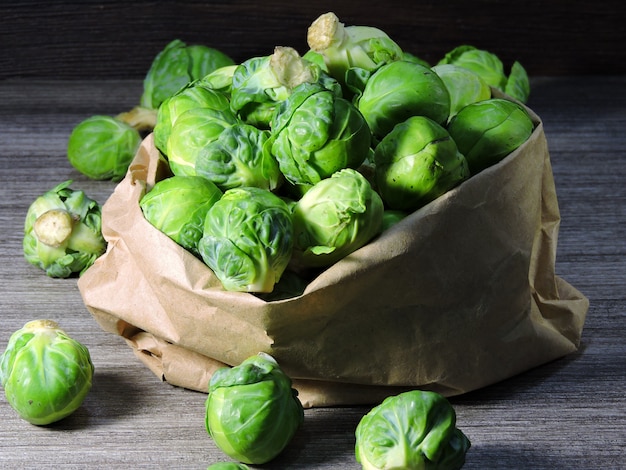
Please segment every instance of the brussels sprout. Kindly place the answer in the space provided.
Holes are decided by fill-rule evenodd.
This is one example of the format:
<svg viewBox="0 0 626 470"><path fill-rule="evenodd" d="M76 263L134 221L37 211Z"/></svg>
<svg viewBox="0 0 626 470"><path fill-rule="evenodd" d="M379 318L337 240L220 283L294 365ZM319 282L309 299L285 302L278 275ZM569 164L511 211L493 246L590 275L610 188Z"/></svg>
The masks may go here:
<svg viewBox="0 0 626 470"><path fill-rule="evenodd" d="M491 98L491 90L488 84L477 74L471 70L466 68L451 64L443 64L432 67L432 69L443 81L450 95L450 117L454 116L459 110L469 104Z"/></svg>
<svg viewBox="0 0 626 470"><path fill-rule="evenodd" d="M199 152L195 162L195 173L208 179L214 183L223 191L236 187L251 186L271 190L277 189L283 180L277 162L265 145L269 138L269 132L244 123L237 123L224 129L215 140L208 142Z"/></svg>
<svg viewBox="0 0 626 470"><path fill-rule="evenodd" d="M221 198L222 193L218 187L207 179L197 176L172 176L156 183L151 190L142 197L139 203L144 216L148 222L183 247L194 254L198 254L197 245L203 233L204 221L210 207Z"/></svg>
<svg viewBox="0 0 626 470"><path fill-rule="evenodd" d="M226 290L233 291L262 292L271 292L289 263L293 246L293 230L292 215L286 203L276 195L264 189L252 187L242 187L228 190L209 210L205 220L203 236L197 246L204 262L211 268Z"/></svg>
<svg viewBox="0 0 626 470"><path fill-rule="evenodd" d="M383 213L383 202L362 174L352 169L344 169L312 186L297 203L293 211L294 235L294 250L293 257L294 265L301 267L322 267L329 266L367 243L381 230Z"/></svg>
<svg viewBox="0 0 626 470"><path fill-rule="evenodd" d="M363 417L357 426L355 434L356 438L355 450L356 460L367 470L398 469L425 469L448 470L460 469L465 464L465 456L471 445L466 435L456 427L456 414L454 409L444 397L434 392L415 390L388 397Z"/></svg>
<svg viewBox="0 0 626 470"><path fill-rule="evenodd" d="M222 132L227 128L239 122L238 118L229 110L219 110L201 107L189 110L179 115L172 127L166 145L167 153L170 169L175 175L188 176L196 175L196 163L199 157L210 142L217 140Z"/></svg>
<svg viewBox="0 0 626 470"><path fill-rule="evenodd" d="M388 209L384 211L383 216L381 231L382 232L390 228L399 222L407 216L407 212L398 210Z"/></svg>
<svg viewBox="0 0 626 470"><path fill-rule="evenodd" d="M28 210L25 219L23 246L23 251L27 261L45 271L49 277L66 278L75 273L82 274L106 250L106 243L101 232L101 206L94 200L86 196L83 191L74 190L69 187L72 181L68 180L41 195L33 201Z"/></svg>
<svg viewBox="0 0 626 470"><path fill-rule="evenodd" d="M233 74L231 94L231 107L246 122L260 128L269 128L272 115L276 106L290 96L294 88L303 83L317 83L339 95L341 91L339 83L326 74L319 66L300 57L295 49L288 47L276 47L272 55L252 58L239 65Z"/></svg>
<svg viewBox="0 0 626 470"><path fill-rule="evenodd" d="M247 464L263 464L277 457L288 444L304 419L304 410L289 377L282 371L275 359L263 353L247 359L235 367L218 369L211 378L208 397L206 401L206 430L221 450L231 457Z"/></svg>
<svg viewBox="0 0 626 470"><path fill-rule="evenodd" d="M294 90L291 96L280 105L272 121L272 135L271 152L276 158L283 174L292 184L312 185L344 168L356 168L361 165L368 155L371 143L371 133L363 116L353 104L318 85L312 84L303 84Z"/></svg>
<svg viewBox="0 0 626 470"><path fill-rule="evenodd" d="M84 120L74 127L69 137L67 149L67 156L70 163L79 172L92 179L120 181L126 173L131 162L142 140L141 136L136 129L114 117L103 115L95 115Z"/></svg>
<svg viewBox="0 0 626 470"><path fill-rule="evenodd" d="M534 125L530 117L524 108L518 104L508 100L495 98L465 106L448 124L448 131L457 144L459 151L466 157L471 174L475 174L496 163L524 143L532 133Z"/></svg>
<svg viewBox="0 0 626 470"><path fill-rule="evenodd" d="M527 73L523 66L517 61L515 61L512 66L504 91L509 96L518 100L523 103L527 103L530 93L530 81Z"/></svg>
<svg viewBox="0 0 626 470"><path fill-rule="evenodd" d="M430 119L422 116L414 116L399 124L379 143L374 152L376 181L378 190L389 209L413 211L440 196L470 176L467 161L459 151L455 142L446 129Z"/></svg>
<svg viewBox="0 0 626 470"><path fill-rule="evenodd" d="M187 111L197 108L208 108L219 111L230 112L230 103L228 98L223 92L214 89L202 81L198 81L190 84L171 97L165 100L158 109L156 121L153 132L154 144L163 154L167 155L167 144L173 125L181 114Z"/></svg>
<svg viewBox="0 0 626 470"><path fill-rule="evenodd" d="M153 109L158 109L162 102L177 92L189 83L201 78L221 67L235 64L233 60L221 51L202 45L187 45L183 41L176 39L169 43L155 57L148 71L143 83L143 91L140 102L141 106Z"/></svg>
<svg viewBox="0 0 626 470"><path fill-rule="evenodd" d="M425 116L440 124L444 124L448 119L450 111L450 95L443 81L434 71L417 63L400 60L383 66L371 75L366 83L362 95L356 99L357 106L364 116L374 136L380 139L392 130L394 126L412 116Z"/></svg>
<svg viewBox="0 0 626 470"><path fill-rule="evenodd" d="M404 54L401 48L383 31L377 28L369 26L352 25L346 27L332 11L318 17L309 27L307 33L307 43L312 50L322 55L328 72L344 86L347 69L356 68L373 71L383 64L402 59Z"/></svg>
<svg viewBox="0 0 626 470"><path fill-rule="evenodd" d="M87 348L67 335L56 322L49 320L36 320L27 323L11 335L5 351L0 357L0 383L4 389L7 400L23 419L35 425L46 425L60 420L68 416L80 407L91 387L94 368Z"/></svg>
<svg viewBox="0 0 626 470"><path fill-rule="evenodd" d="M218 462L220 463L215 463L209 466L206 470L249 470L248 466L242 463L228 462Z"/></svg>
<svg viewBox="0 0 626 470"><path fill-rule="evenodd" d="M503 64L496 54L468 45L463 45L455 48L447 53L439 62L439 64L454 64L471 70L478 74L488 85L506 93L522 102L527 101L530 91L530 86L527 74L525 70L519 62L515 62L511 70L511 73L508 79L505 73ZM510 84L507 82L511 80Z"/></svg>
<svg viewBox="0 0 626 470"><path fill-rule="evenodd" d="M238 65L231 65L227 66L221 67L210 73L201 79L199 83L203 86L219 91L223 93L230 98L230 94L232 89L232 81L234 73Z"/></svg>

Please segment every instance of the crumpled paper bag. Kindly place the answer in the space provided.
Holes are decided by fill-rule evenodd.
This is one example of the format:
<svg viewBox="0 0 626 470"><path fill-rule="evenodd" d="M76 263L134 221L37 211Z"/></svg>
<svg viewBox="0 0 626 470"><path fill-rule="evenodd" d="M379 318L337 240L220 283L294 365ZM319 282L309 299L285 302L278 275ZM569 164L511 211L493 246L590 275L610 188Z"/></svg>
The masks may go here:
<svg viewBox="0 0 626 470"><path fill-rule="evenodd" d="M473 177L411 215L357 251L322 272L311 281L301 296L269 303L252 294L224 291L209 267L146 222L137 201L158 180L168 175L168 166L154 146L151 134L144 141L126 175L103 206L103 233L109 245L106 252L77 282L86 306L103 330L122 336L136 354L157 376L174 385L205 392L212 373L221 366L234 365L261 351L271 354L291 377L305 407L376 403L388 395L415 388L433 390L450 397L489 385L577 350L589 303L586 297L554 273L560 217L546 138L541 121L533 114L537 126L529 140L499 163Z"/></svg>

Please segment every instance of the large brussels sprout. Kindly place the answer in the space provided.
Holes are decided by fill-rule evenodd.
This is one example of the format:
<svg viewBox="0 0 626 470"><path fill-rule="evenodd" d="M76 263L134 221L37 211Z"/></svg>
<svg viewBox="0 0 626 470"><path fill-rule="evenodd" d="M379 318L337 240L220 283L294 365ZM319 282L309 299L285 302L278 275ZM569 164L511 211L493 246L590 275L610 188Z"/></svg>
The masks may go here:
<svg viewBox="0 0 626 470"><path fill-rule="evenodd" d="M266 131L244 123L237 123L224 129L215 140L208 142L199 152L195 162L195 174L205 177L214 183L223 191L236 187L251 186L271 190L278 188L283 180L277 161L271 154L266 146L270 133Z"/></svg>
<svg viewBox="0 0 626 470"><path fill-rule="evenodd" d="M174 95L164 101L158 109L155 126L153 132L154 144L163 154L167 155L167 142L173 126L179 116L188 111L197 108L209 108L218 111L230 112L230 103L228 97L222 92L211 87L210 84L206 84L202 81L197 81L189 84Z"/></svg>
<svg viewBox="0 0 626 470"><path fill-rule="evenodd" d="M470 171L473 175L496 163L525 142L532 133L534 125L530 117L524 108L515 102L498 98L488 100L471 104L462 109L449 123L448 130L461 152L467 160Z"/></svg>
<svg viewBox="0 0 626 470"><path fill-rule="evenodd" d="M271 292L280 279L290 260L293 246L293 225L291 212L286 202L269 191L254 187L242 187L227 190L219 201L210 208L206 216L203 235L198 245L199 251L204 262L211 268L226 290L233 291L262 292Z"/></svg>
<svg viewBox="0 0 626 470"><path fill-rule="evenodd" d="M136 129L114 117L105 115L94 115L82 121L74 127L68 139L67 156L70 163L79 172L92 179L120 181L126 173L131 162L141 142L141 136Z"/></svg>
<svg viewBox="0 0 626 470"><path fill-rule="evenodd" d="M332 91L336 94L341 94L341 89L339 83L324 72L316 63L303 59L294 48L287 47L276 47L272 55L251 58L240 64L236 69L232 77L231 100L231 107L246 122L260 128L269 128L271 119L276 106L290 96L294 88L303 83L317 83Z"/></svg>
<svg viewBox="0 0 626 470"><path fill-rule="evenodd" d="M278 161L281 171L287 180L296 185L312 185L344 168L356 168L362 164L370 152L371 132L363 116L352 103L315 84L303 84L294 90L292 95L282 103L276 112L272 121L272 134L271 151Z"/></svg>
<svg viewBox="0 0 626 470"><path fill-rule="evenodd" d="M351 169L343 169L311 187L296 204L293 210L294 236L294 245L293 262L296 267L324 267L332 264L364 245L381 231L383 216L383 203L378 193L373 190L369 182L358 171Z"/></svg>
<svg viewBox="0 0 626 470"><path fill-rule="evenodd" d="M227 109L219 110L201 107L188 110L180 115L173 124L167 141L166 150L168 160L171 171L176 175L187 176L196 176L196 163L199 157L210 142L217 140L222 132L227 128L239 122L234 113Z"/></svg>
<svg viewBox="0 0 626 470"><path fill-rule="evenodd" d="M454 116L458 111L469 104L491 98L491 90L488 84L477 74L469 69L452 64L443 64L432 67L432 70L442 79L450 95L450 117Z"/></svg>
<svg viewBox="0 0 626 470"><path fill-rule="evenodd" d="M448 52L439 62L439 64L452 64L466 68L471 70L478 74L488 85L506 93L522 102L526 102L529 96L530 90L530 86L527 74L522 65L516 61L512 67L509 78L505 75L503 64L499 57L494 53L468 45L461 45Z"/></svg>
<svg viewBox="0 0 626 470"><path fill-rule="evenodd" d="M282 370L271 356L262 353L247 359L235 367L218 369L211 378L208 397L206 401L206 430L221 450L231 457L245 463L259 465L268 462L278 456L288 444L304 419L304 410L289 377Z"/></svg>
<svg viewBox="0 0 626 470"><path fill-rule="evenodd" d="M356 25L345 26L333 12L328 12L318 17L309 27L307 33L307 43L312 50L322 55L327 69L331 75L344 85L346 81L346 72L352 68L357 68L372 72L383 64L402 59L404 55L402 49L383 31L375 27Z"/></svg>
<svg viewBox="0 0 626 470"><path fill-rule="evenodd" d="M153 109L158 109L162 102L177 92L189 83L201 78L221 67L235 64L231 58L219 50L202 45L189 45L178 39L169 42L155 57L144 79L143 86L143 91L140 102L141 106Z"/></svg>
<svg viewBox="0 0 626 470"><path fill-rule="evenodd" d="M376 184L384 202L390 209L412 211L435 199L470 176L466 159L459 151L455 142L445 128L428 118L421 116L414 116L399 124L379 143L374 152Z"/></svg>
<svg viewBox="0 0 626 470"><path fill-rule="evenodd" d="M451 470L459 469L464 465L466 454L471 445L466 435L456 427L456 414L454 409L444 397L434 392L415 390L388 397L379 405L375 407L361 419L355 431L356 440L355 449L356 459L364 469L372 470L395 469L418 469Z"/></svg>
<svg viewBox="0 0 626 470"><path fill-rule="evenodd" d="M76 273L81 274L106 250L106 243L101 232L101 207L98 202L86 196L84 192L70 188L72 181L68 180L58 185L35 199L29 207L25 219L23 246L24 255L27 261L45 271L49 277L66 278Z"/></svg>
<svg viewBox="0 0 626 470"><path fill-rule="evenodd" d="M172 176L156 183L151 190L142 197L139 204L146 220L177 243L194 254L198 254L197 245L203 233L204 223L207 212L214 203L221 198L222 193L218 187L207 179L197 176Z"/></svg>
<svg viewBox="0 0 626 470"><path fill-rule="evenodd" d="M8 402L24 420L36 425L46 425L63 419L80 407L91 388L94 369L88 349L81 343L71 338L53 320L36 320L27 323L11 335L5 351L0 357L0 382L5 391Z"/></svg>
<svg viewBox="0 0 626 470"><path fill-rule="evenodd" d="M381 139L392 130L394 126L412 116L425 116L440 124L446 124L450 111L450 95L442 79L431 69L414 62L401 60L387 64L376 70L366 82L362 94L356 100L357 106L364 116L372 132L376 138Z"/></svg>

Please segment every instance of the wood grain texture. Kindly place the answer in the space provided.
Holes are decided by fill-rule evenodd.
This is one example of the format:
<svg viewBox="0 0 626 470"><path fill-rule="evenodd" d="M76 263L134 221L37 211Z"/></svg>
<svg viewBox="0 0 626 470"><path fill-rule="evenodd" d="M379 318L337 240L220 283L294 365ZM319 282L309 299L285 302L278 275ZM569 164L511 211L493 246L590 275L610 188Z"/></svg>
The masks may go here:
<svg viewBox="0 0 626 470"><path fill-rule="evenodd" d="M626 77L535 77L530 105L543 119L550 150L562 218L557 257L557 273L588 296L591 302L580 351L480 390L451 399L458 416L458 425L470 438L472 443L465 469L618 469L626 467L626 373L626 296L624 286L626 275L626 169L624 149L626 145ZM80 410L65 420L48 427L35 427L21 420L0 396L0 469L94 468L204 469L211 463L225 459L204 431L204 394L173 387L161 382L136 359L121 338L104 333L86 311L74 279L51 279L25 262L21 249L23 222L27 207L40 193L69 178L90 195L103 203L114 188L114 183L90 181L71 168L65 157L67 138L75 123L95 113L115 114L136 104L141 90L141 80L5 80L0 82L0 319L0 347L3 351L10 334L30 319L48 317L59 320L68 332L89 347L96 369L93 388ZM354 456L354 430L367 406L306 410L305 424L282 456L264 468L281 469L358 469Z"/></svg>
<svg viewBox="0 0 626 470"><path fill-rule="evenodd" d="M626 35L623 24L626 13L624 3L617 0L594 2L579 0L508 2L503 0L447 1L426 0L414 2L396 0L380 1L334 1L297 2L272 0L263 2L241 1L232 2L194 1L162 2L141 0L132 2L114 0L58 1L25 0L18 2L5 1L0 4L0 79L10 77L67 78L143 78L153 57L172 39L178 38L189 43L205 44L223 50L237 61L268 54L278 45L291 46L304 53L307 49L306 29L318 15L333 10L344 23L376 26L384 30L404 48L435 64L448 51L461 44L469 44L490 50L499 55L507 68L518 59L531 75L622 74L626 72Z"/></svg>

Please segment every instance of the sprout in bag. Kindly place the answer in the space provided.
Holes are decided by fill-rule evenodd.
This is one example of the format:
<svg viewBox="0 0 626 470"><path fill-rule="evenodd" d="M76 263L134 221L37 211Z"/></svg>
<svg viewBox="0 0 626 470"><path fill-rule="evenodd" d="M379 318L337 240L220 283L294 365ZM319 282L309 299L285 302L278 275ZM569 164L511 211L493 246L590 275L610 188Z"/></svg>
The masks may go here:
<svg viewBox="0 0 626 470"><path fill-rule="evenodd" d="M249 292L272 292L275 284L279 281L289 262L293 247L293 225L291 211L284 201L269 191L254 186L229 189L209 210L206 216L203 235L198 244L198 249L203 260L211 268L226 290Z"/></svg>

